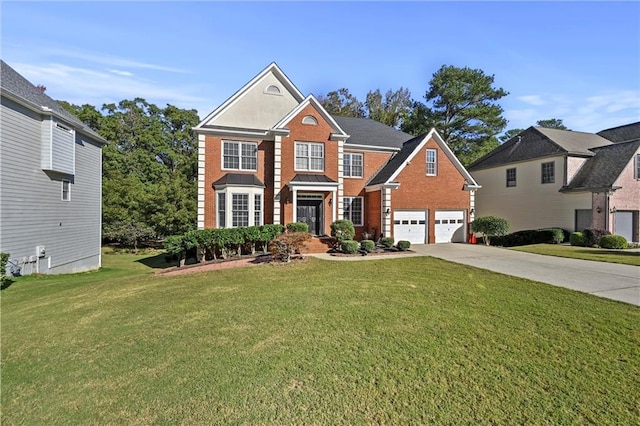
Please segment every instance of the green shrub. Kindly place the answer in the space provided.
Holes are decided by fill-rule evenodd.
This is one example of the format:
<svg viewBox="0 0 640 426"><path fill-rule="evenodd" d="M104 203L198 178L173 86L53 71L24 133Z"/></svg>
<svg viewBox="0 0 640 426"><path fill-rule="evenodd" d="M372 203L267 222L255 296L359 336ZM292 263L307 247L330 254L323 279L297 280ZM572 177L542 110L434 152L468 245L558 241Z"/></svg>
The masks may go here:
<svg viewBox="0 0 640 426"><path fill-rule="evenodd" d="M7 279L6 272L7 263L9 258L9 253L0 253L0 285L3 285Z"/></svg>
<svg viewBox="0 0 640 426"><path fill-rule="evenodd" d="M404 240L400 240L397 244L397 248L401 251L405 251L409 249L411 245L412 244L408 241Z"/></svg>
<svg viewBox="0 0 640 426"><path fill-rule="evenodd" d="M628 247L628 243L625 237L620 235L605 235L601 237L599 242L599 246L603 248L612 249L625 249Z"/></svg>
<svg viewBox="0 0 640 426"><path fill-rule="evenodd" d="M586 246L591 247L599 244L601 238L605 235L611 235L611 233L607 230L595 228L588 228L583 231L586 241Z"/></svg>
<svg viewBox="0 0 640 426"><path fill-rule="evenodd" d="M355 233L355 229L352 222L348 220L337 220L331 224L331 236L335 238L340 245L342 241L349 240L353 240Z"/></svg>
<svg viewBox="0 0 640 426"><path fill-rule="evenodd" d="M585 247L587 244L586 239L583 232L575 232L571 234L570 239L570 244L573 246Z"/></svg>
<svg viewBox="0 0 640 426"><path fill-rule="evenodd" d="M492 245L508 247L536 244L559 244L565 240L565 231L560 228L548 228L546 229L524 230L501 236L496 236L492 237L490 242Z"/></svg>
<svg viewBox="0 0 640 426"><path fill-rule="evenodd" d="M303 222L292 222L294 223L289 223L286 225L286 229L291 232L308 232L309 230L308 224Z"/></svg>
<svg viewBox="0 0 640 426"><path fill-rule="evenodd" d="M394 238L392 237L384 237L380 238L380 244L386 249L393 247L394 243Z"/></svg>
<svg viewBox="0 0 640 426"><path fill-rule="evenodd" d="M340 243L341 250L343 253L352 254L357 253L360 245L357 241L351 240L345 240Z"/></svg>
<svg viewBox="0 0 640 426"><path fill-rule="evenodd" d="M371 240L362 240L360 244L362 250L364 250L369 253L374 251L375 249L375 242Z"/></svg>
<svg viewBox="0 0 640 426"><path fill-rule="evenodd" d="M496 236L501 236L507 234L509 227L507 220L503 218L492 216L483 216L475 219L471 224L471 228L474 233L482 233L484 237L483 239L486 245L490 245L490 238Z"/></svg>

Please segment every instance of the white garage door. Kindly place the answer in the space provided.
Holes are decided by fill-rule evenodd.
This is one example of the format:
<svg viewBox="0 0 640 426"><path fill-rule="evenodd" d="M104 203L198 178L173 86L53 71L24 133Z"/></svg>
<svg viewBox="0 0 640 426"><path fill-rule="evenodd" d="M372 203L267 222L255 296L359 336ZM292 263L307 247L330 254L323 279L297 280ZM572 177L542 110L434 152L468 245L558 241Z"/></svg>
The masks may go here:
<svg viewBox="0 0 640 426"><path fill-rule="evenodd" d="M414 244L422 244L426 243L427 230L426 219L426 211L394 211L394 241L406 240Z"/></svg>
<svg viewBox="0 0 640 426"><path fill-rule="evenodd" d="M617 211L614 216L614 234L620 235L625 237L629 241L633 241L633 212L629 211Z"/></svg>
<svg viewBox="0 0 640 426"><path fill-rule="evenodd" d="M464 211L435 211L435 243L461 242L466 241L465 234Z"/></svg>

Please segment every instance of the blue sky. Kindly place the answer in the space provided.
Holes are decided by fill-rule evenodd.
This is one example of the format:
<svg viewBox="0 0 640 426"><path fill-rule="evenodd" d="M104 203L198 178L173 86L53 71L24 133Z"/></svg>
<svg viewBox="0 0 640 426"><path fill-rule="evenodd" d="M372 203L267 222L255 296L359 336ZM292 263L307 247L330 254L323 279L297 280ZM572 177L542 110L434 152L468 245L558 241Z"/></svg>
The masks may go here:
<svg viewBox="0 0 640 426"><path fill-rule="evenodd" d="M363 102L369 90L408 88L414 99L422 100L433 74L444 64L481 69L495 78L495 84L511 93L500 101L509 122L507 128L526 128L540 119L561 118L570 129L591 132L640 120L640 2L214 2L209 1L189 2L89 2L21 2L1 1L1 58L35 84L43 84L52 98L95 106L141 96L151 103L197 109L201 119L272 62L276 62L303 94L322 94L344 87Z"/></svg>

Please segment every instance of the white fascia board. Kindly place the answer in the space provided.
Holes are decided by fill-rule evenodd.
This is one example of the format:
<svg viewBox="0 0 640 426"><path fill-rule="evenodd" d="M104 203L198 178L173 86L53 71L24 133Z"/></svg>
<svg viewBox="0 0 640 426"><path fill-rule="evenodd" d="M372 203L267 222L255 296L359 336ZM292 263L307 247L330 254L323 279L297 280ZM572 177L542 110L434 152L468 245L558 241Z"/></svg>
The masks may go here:
<svg viewBox="0 0 640 426"><path fill-rule="evenodd" d="M340 183L318 182L317 183L311 182L291 182L287 184L290 190L303 191L324 191L328 192L331 191L335 191L338 187Z"/></svg>
<svg viewBox="0 0 640 426"><path fill-rule="evenodd" d="M242 129L232 129L224 128L226 129L211 127L201 128L192 128L192 130L198 134L207 134L223 136L240 137L259 139L266 140L271 133L269 130L255 129L256 130Z"/></svg>
<svg viewBox="0 0 640 426"><path fill-rule="evenodd" d="M435 129L433 129L425 135L420 143L416 147L406 160L405 159L404 163L397 168L387 181L387 183L394 181L400 173L413 159L435 132Z"/></svg>
<svg viewBox="0 0 640 426"><path fill-rule="evenodd" d="M382 152L386 152L390 153L399 152L401 148L388 147L384 147L365 145L348 143L344 145L344 151L352 152L351 151L357 152L361 151Z"/></svg>
<svg viewBox="0 0 640 426"><path fill-rule="evenodd" d="M275 62L273 62L261 72L230 97L217 108L204 118L194 129L199 129L215 117L220 115L244 96L251 89L266 77L269 73L273 73L285 86L298 102L300 102L305 98L297 88L278 66Z"/></svg>
<svg viewBox="0 0 640 426"><path fill-rule="evenodd" d="M442 138L434 128L429 134L433 134L435 140L447 156L467 182L466 186L473 187L480 187L476 181L461 163Z"/></svg>
<svg viewBox="0 0 640 426"><path fill-rule="evenodd" d="M331 134L331 140L345 140L349 138L349 136L337 123L313 95L309 95L279 122L273 126L274 129L279 128L285 128L288 123L303 109L310 104L320 113L324 120L328 122L336 132Z"/></svg>
<svg viewBox="0 0 640 426"><path fill-rule="evenodd" d="M381 190L389 188L390 189L395 189L399 188L400 184L401 183L395 182L391 182L387 183L368 186L365 187L365 192L372 192Z"/></svg>

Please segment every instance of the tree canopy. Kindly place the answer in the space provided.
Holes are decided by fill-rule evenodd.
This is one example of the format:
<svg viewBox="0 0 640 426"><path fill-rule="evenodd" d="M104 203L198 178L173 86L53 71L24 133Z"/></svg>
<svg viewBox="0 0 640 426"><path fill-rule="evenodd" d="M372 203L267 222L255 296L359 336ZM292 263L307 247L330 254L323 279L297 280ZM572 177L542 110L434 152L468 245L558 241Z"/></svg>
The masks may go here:
<svg viewBox="0 0 640 426"><path fill-rule="evenodd" d="M364 104L361 102L345 88L342 88L335 91L328 92L326 96L320 95L318 96L318 100L329 114L348 117L365 117Z"/></svg>
<svg viewBox="0 0 640 426"><path fill-rule="evenodd" d="M408 114L412 104L410 90L401 87L397 91L388 90L383 97L379 88L367 93L365 105L366 105L367 117L381 123L398 129Z"/></svg>
<svg viewBox="0 0 640 426"><path fill-rule="evenodd" d="M105 238L122 242L135 246L138 241L174 234L181 234L195 227L197 195L197 140L190 130L200 121L196 110L184 110L171 105L161 108L140 98L102 105L102 114L91 105L75 106L62 101L63 106L76 115L110 143L103 148L103 234Z"/></svg>
<svg viewBox="0 0 640 426"><path fill-rule="evenodd" d="M429 84L429 88L424 97L426 104L414 102L413 109L401 128L408 133L418 134L435 127L452 150L464 164L468 164L490 151L498 145L497 135L505 128L507 121L503 116L503 108L495 102L508 94L503 88L493 88L494 76L485 75L481 69L461 68L443 65L433 76Z"/></svg>
<svg viewBox="0 0 640 426"><path fill-rule="evenodd" d="M563 130L570 130L563 123L563 119L551 118L553 119L549 119L539 120L536 123L537 126L547 128Z"/></svg>

